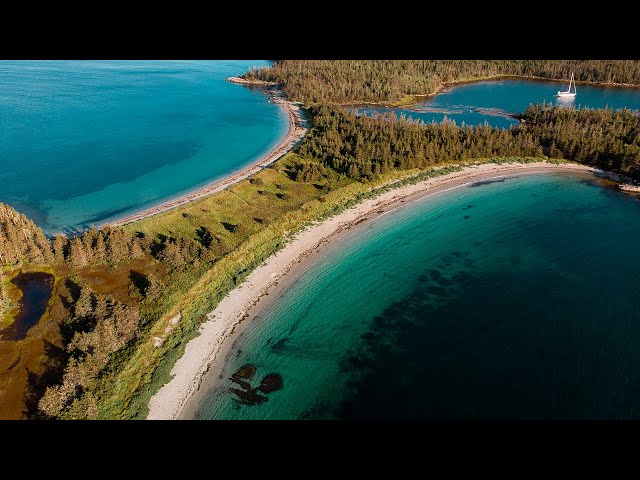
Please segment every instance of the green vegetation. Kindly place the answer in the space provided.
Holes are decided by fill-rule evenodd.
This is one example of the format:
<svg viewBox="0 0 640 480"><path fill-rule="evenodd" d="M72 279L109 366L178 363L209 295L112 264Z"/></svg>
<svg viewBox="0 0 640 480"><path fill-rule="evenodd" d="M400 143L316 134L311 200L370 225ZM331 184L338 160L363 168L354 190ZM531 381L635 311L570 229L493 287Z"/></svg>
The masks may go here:
<svg viewBox="0 0 640 480"><path fill-rule="evenodd" d="M338 107L322 105L312 108L314 134L307 137L299 149L299 155L315 159L323 166L357 179L395 170L420 169L447 162L458 162L476 158L512 156L543 156L543 149L531 133L522 130L508 131L485 126L460 128L450 121L439 124L421 124L403 119L399 120L391 113L375 118L354 115Z"/></svg>
<svg viewBox="0 0 640 480"><path fill-rule="evenodd" d="M471 159L493 157L539 157L562 158L606 169L640 179L640 115L628 110L614 111L607 109L585 109L577 110L545 105L532 105L519 118L524 122L509 130L492 128L486 125L474 127L460 127L451 122L436 124L424 124L396 118L392 113L373 118L353 115L338 107L321 105L312 108L314 133L306 137L299 149L300 156L316 159L321 165L313 168L328 168L354 179L367 179L373 175L396 170L419 169L448 162L463 162Z"/></svg>
<svg viewBox="0 0 640 480"><path fill-rule="evenodd" d="M640 62L631 60L410 60L281 60L271 67L265 67L247 72L244 77L282 83L284 92L289 98L306 103L329 102L344 104L379 103L392 105L407 104L413 100L409 96L432 94L445 83L478 80L509 75L535 77L566 80L573 71L578 82L620 83L640 85Z"/></svg>
<svg viewBox="0 0 640 480"><path fill-rule="evenodd" d="M640 181L640 117L637 113L628 110L614 111L607 109L583 109L577 110L553 107L548 105L531 105L520 118L525 122L519 132L526 132L538 141L546 154L552 157L561 157L568 158L577 162L598 167L623 174Z"/></svg>
<svg viewBox="0 0 640 480"><path fill-rule="evenodd" d="M4 268L0 266L0 330L11 324L16 313L18 302L22 294L19 288L14 285L10 281L13 275L9 276L4 273Z"/></svg>
<svg viewBox="0 0 640 480"><path fill-rule="evenodd" d="M329 217L356 203L400 186L455 171L470 163L517 161L570 160L611 169L638 178L640 157L639 117L636 113L552 108L546 105L530 107L521 117L522 124L509 130L481 127L458 127L452 122L425 125L385 114L377 118L359 117L331 104L314 104L310 109L313 127L294 153L290 153L253 176L208 197L120 228L92 229L79 236L48 239L36 225L6 205L0 205L0 287L19 270L38 268L54 273L56 280L50 308L32 335L19 342L0 342L0 379L7 388L0 392L0 406L20 404L25 416L39 418L144 418L149 398L169 379L171 368L210 311L254 269L286 243L290 236L312 222ZM308 100L360 99L360 91L379 99L405 101L407 96L442 82L515 71L563 75L565 68L574 69L580 78L596 78L603 81L635 78L634 62L298 62L288 61L248 75L283 80L291 96ZM7 288L0 288L0 313L9 311ZM17 415L14 410L0 411L0 415ZM317 96L306 96L317 87ZM391 81L382 82L385 73Z"/></svg>
<svg viewBox="0 0 640 480"><path fill-rule="evenodd" d="M51 263L53 259L49 241L38 226L36 225L23 214L17 212L9 206L0 203L0 265L8 265L18 263L23 261L28 263L37 264L44 264Z"/></svg>

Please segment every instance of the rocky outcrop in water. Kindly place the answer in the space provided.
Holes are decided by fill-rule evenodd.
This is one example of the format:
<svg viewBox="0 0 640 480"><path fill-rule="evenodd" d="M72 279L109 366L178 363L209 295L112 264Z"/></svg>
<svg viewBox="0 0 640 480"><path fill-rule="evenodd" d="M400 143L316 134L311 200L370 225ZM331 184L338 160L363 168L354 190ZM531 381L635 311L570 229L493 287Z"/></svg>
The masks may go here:
<svg viewBox="0 0 640 480"><path fill-rule="evenodd" d="M281 375L277 373L272 373L265 376L262 381L260 386L258 388L261 392L267 394L279 390L283 387L283 379Z"/></svg>
<svg viewBox="0 0 640 480"><path fill-rule="evenodd" d="M252 387L248 381L254 377L257 370L256 366L252 364L245 364L229 378L233 382L242 388L230 387L229 391L237 396L236 401L241 404L251 406L262 404L268 401L268 397L261 394L268 394L283 388L283 377L278 373L271 373L266 375L261 381L260 385L256 387Z"/></svg>

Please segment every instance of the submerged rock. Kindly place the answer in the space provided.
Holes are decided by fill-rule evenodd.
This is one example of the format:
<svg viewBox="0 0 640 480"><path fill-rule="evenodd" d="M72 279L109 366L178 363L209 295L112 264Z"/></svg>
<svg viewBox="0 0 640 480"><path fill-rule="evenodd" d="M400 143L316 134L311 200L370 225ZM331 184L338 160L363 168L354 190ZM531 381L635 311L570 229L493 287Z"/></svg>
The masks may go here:
<svg viewBox="0 0 640 480"><path fill-rule="evenodd" d="M240 387L246 391L251 389L252 388L248 381L247 382L238 378L231 377L230 380L235 383L239 385Z"/></svg>
<svg viewBox="0 0 640 480"><path fill-rule="evenodd" d="M269 400L267 397L258 393L257 392L258 388L251 389L247 391L234 388L230 388L229 391L237 395L239 403L247 405L256 405L261 404Z"/></svg>
<svg viewBox="0 0 640 480"><path fill-rule="evenodd" d="M229 391L237 396L236 400L239 404L252 406L264 403L269 399L265 396L260 394L259 392L266 394L279 390L283 387L283 380L281 375L277 373L270 373L263 378L259 386L253 388L248 380L254 377L257 369L255 365L251 364L245 364L228 379L242 388L230 387Z"/></svg>
<svg viewBox="0 0 640 480"><path fill-rule="evenodd" d="M283 379L281 375L277 373L270 373L263 378L261 384L258 388L261 392L266 393L270 393L282 389L283 385Z"/></svg>
<svg viewBox="0 0 640 480"><path fill-rule="evenodd" d="M232 376L233 379L249 379L253 378L255 374L257 369L255 365L251 364L245 364L238 369Z"/></svg>

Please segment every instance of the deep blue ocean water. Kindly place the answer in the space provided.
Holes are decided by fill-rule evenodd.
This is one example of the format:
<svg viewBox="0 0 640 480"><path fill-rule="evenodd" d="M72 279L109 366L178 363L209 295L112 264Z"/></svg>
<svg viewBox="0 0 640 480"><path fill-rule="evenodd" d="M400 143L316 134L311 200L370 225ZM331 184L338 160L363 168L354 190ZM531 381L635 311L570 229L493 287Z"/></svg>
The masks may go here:
<svg viewBox="0 0 640 480"><path fill-rule="evenodd" d="M276 372L283 376L284 389L269 394L267 403L253 406L239 405L228 390L233 384L226 379L211 391L197 418L221 419L376 418L577 418L600 419L640 418L640 302L640 260L635 243L640 234L640 202L636 198L601 187L580 174L553 174L515 177L468 186L435 195L388 214L354 234L314 266L278 298L262 316L252 322L233 347L223 377L227 378L243 364L257 365L256 385L265 374Z"/></svg>
<svg viewBox="0 0 640 480"><path fill-rule="evenodd" d="M487 123L498 128L507 128L519 122L504 114L523 113L528 105L542 102L576 108L610 108L614 109L627 108L636 110L640 108L640 89L619 87L605 87L593 85L577 85L577 97L567 100L555 96L559 90L567 90L568 84L547 81L506 79L478 82L448 87L433 98L417 105L413 109L397 108L361 107L357 109L358 113L369 115L378 113L390 112L427 123L440 122L445 118L455 121L457 125L475 125Z"/></svg>
<svg viewBox="0 0 640 480"><path fill-rule="evenodd" d="M0 200L28 215L48 233L73 230L129 214L207 183L243 167L276 144L286 131L287 119L284 112L259 91L226 82L227 77L244 73L250 66L267 64L259 61L0 61Z"/></svg>

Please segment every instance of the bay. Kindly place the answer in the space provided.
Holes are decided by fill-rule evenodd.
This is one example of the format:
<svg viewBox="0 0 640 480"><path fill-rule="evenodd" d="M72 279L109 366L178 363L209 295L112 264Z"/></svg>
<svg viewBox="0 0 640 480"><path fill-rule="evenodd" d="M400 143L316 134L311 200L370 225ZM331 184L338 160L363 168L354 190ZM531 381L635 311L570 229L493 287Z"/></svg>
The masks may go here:
<svg viewBox="0 0 640 480"><path fill-rule="evenodd" d="M224 79L268 62L258 60L226 61L0 61L0 199L30 217L48 233L69 232L118 218L180 195L242 168L272 148L287 132L287 115L258 90L228 83Z"/></svg>
<svg viewBox="0 0 640 480"><path fill-rule="evenodd" d="M350 109L366 115L382 114L387 112L428 123L434 122L438 123L446 119L453 121L458 125L480 125L485 123L498 128L507 128L518 123L516 119L509 117L508 114L523 113L529 104L544 103L573 108L604 108L619 109L626 108L634 110L640 109L640 89L633 88L578 84L576 99L563 99L555 96L558 91L567 89L568 83L553 82L537 80L511 79L500 79L449 86L427 101L421 102L411 108L360 107Z"/></svg>
<svg viewBox="0 0 640 480"><path fill-rule="evenodd" d="M634 252L635 239L640 233L640 203L636 198L603 187L581 174L555 174L522 176L483 182L432 196L388 214L354 234L312 267L246 329L231 349L221 381L202 404L196 418L217 419L356 419L389 418L463 419L474 418L572 418L603 419L638 418L640 350L636 340L640 335L640 304L635 300L640 286L640 258ZM270 372L282 375L284 388L269 394L267 403L251 406L239 404L229 389L233 384L226 378L247 362L256 365L255 383Z"/></svg>

